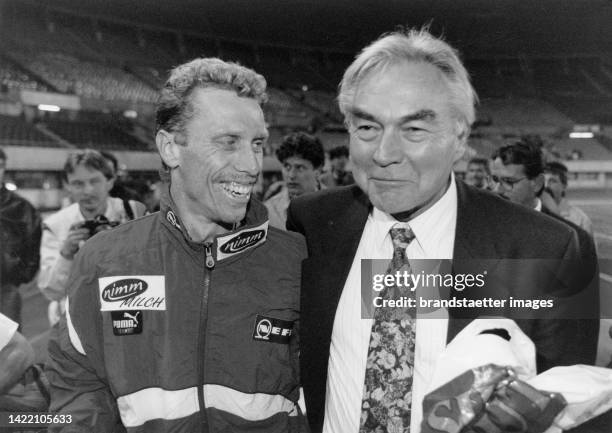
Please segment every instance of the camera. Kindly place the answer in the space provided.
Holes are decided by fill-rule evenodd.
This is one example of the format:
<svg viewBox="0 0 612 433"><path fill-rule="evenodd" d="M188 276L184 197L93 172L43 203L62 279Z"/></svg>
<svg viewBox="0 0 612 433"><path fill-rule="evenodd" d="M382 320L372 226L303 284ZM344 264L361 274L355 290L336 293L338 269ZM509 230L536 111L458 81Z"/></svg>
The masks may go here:
<svg viewBox="0 0 612 433"><path fill-rule="evenodd" d="M120 223L117 221L109 221L104 215L99 215L92 219L84 221L78 225L78 228L85 228L89 230L89 235L90 237L102 231L110 229L119 225Z"/></svg>

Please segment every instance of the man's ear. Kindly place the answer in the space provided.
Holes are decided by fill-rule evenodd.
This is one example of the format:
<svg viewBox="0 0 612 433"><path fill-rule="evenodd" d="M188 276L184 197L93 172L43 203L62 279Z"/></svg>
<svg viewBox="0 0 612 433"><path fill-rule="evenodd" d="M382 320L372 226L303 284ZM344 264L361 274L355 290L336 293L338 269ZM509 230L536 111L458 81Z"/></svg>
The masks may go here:
<svg viewBox="0 0 612 433"><path fill-rule="evenodd" d="M162 129L157 132L155 141L159 153L162 160L170 169L174 169L180 165L180 145L176 143L174 134Z"/></svg>
<svg viewBox="0 0 612 433"><path fill-rule="evenodd" d="M116 180L116 177L114 177L112 178L107 180L107 191L109 192L113 187Z"/></svg>
<svg viewBox="0 0 612 433"><path fill-rule="evenodd" d="M545 178L543 174L540 174L534 178L528 181L532 182L534 192L536 193L536 197L540 195L544 189L545 185Z"/></svg>
<svg viewBox="0 0 612 433"><path fill-rule="evenodd" d="M466 143L471 130L470 126L466 124L466 123L462 121L458 121L457 123L457 127L456 131L457 135L457 139L461 142L465 144Z"/></svg>
<svg viewBox="0 0 612 433"><path fill-rule="evenodd" d="M470 133L470 129L468 125L461 121L456 121L456 127L455 131L456 135L455 158L455 162L462 158L464 156L467 144L467 139Z"/></svg>

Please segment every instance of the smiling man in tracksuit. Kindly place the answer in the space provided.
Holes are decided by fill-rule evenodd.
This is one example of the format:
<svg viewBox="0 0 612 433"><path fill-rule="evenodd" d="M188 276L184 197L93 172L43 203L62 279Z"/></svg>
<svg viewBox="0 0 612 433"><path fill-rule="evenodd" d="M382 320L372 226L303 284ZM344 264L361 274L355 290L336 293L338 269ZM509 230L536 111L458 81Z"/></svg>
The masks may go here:
<svg viewBox="0 0 612 433"><path fill-rule="evenodd" d="M303 432L305 421L297 402L299 395L298 340L300 264L305 255L305 245L301 236L268 228L267 211L250 196L262 164L262 150L268 136L261 107L265 99L265 79L251 70L216 59L198 59L175 68L162 91L157 114L157 146L170 183L159 212L98 235L85 244L77 256L69 284L68 306L59 343L50 349L52 362L49 368L53 412L72 415L72 425L54 425L50 431L127 432Z"/></svg>

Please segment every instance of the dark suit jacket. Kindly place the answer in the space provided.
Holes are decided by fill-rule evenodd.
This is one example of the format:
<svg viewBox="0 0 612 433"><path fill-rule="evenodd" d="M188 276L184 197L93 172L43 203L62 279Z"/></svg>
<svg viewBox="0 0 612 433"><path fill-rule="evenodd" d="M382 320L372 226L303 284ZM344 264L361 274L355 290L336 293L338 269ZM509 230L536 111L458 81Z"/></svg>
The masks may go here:
<svg viewBox="0 0 612 433"><path fill-rule="evenodd" d="M542 209L542 213L551 217L568 225L573 228L576 232L578 237L579 245L580 250L583 257L591 257L596 256L596 250L594 241L590 234L585 230L576 224L568 220L553 212L549 209L543 205Z"/></svg>
<svg viewBox="0 0 612 433"><path fill-rule="evenodd" d="M475 189L457 181L458 201L457 221L453 255L453 273L470 272L479 267L478 259L493 259L498 284L487 293L496 293L502 298L511 295L523 299L545 294L570 295L585 291L586 316L598 317L599 309L597 287L593 287L592 274L579 280L573 271L560 264L563 259L576 260L580 258L577 235L572 228L549 217L511 203L487 192ZM314 432L321 431L323 422L329 352L334 319L339 299L354 258L371 206L365 194L355 185L302 196L291 202L288 212L287 228L306 235L309 256L302 264L301 328L301 377L305 395L308 419ZM542 371L553 366L595 362L598 326L597 320L556 320L568 312L563 310L552 315L549 310L544 317L538 316L536 311L532 321L522 316L515 320L536 345L538 370ZM467 323L484 312L464 310L450 312L448 335L449 342ZM485 312L513 318L513 311L506 310ZM483 295L472 291L464 290L464 297ZM591 282L591 291L582 290L587 281ZM585 260L590 263L595 259L590 257Z"/></svg>

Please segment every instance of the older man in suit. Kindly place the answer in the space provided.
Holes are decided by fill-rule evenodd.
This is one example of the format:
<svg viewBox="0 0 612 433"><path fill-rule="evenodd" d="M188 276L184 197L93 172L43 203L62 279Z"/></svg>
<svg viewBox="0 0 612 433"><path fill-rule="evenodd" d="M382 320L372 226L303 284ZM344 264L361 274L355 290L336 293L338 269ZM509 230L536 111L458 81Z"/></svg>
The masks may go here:
<svg viewBox="0 0 612 433"><path fill-rule="evenodd" d="M541 294L579 292L586 281L573 279L558 263L579 258L577 234L568 226L457 181L452 174L453 164L461 157L474 117L475 94L466 71L452 47L423 30L388 34L364 49L346 71L340 87L339 101L350 135L350 153L356 185L324 191L296 199L289 207L287 228L306 234L309 253L302 270L301 369L308 417L314 432L419 432L422 400L430 380L434 363L448 342L472 319L488 312L513 316L508 310L488 311L473 310L451 311L437 319L417 320L412 312L386 314L377 309L371 319L362 319L361 259L393 259L388 269L409 268L412 259L453 259L453 272L474 268L473 259L513 259L497 266L498 275L507 280L491 293L537 297ZM536 344L538 369L577 363L592 363L595 355L597 328L596 321L564 320L563 312L548 313L550 317L516 321ZM597 298L589 292L586 315L598 315ZM397 352L378 351L381 342ZM478 297L480 293L465 291L463 297ZM553 260L552 267L535 259Z"/></svg>

